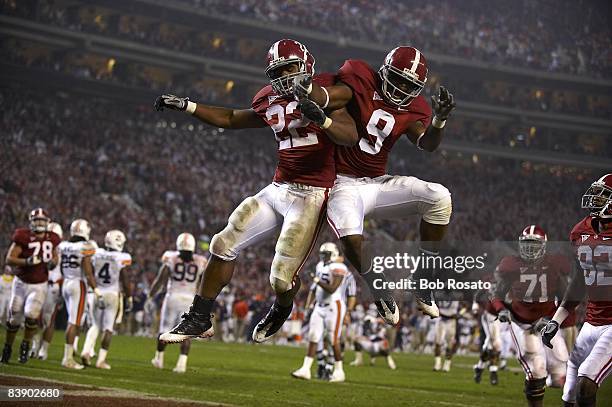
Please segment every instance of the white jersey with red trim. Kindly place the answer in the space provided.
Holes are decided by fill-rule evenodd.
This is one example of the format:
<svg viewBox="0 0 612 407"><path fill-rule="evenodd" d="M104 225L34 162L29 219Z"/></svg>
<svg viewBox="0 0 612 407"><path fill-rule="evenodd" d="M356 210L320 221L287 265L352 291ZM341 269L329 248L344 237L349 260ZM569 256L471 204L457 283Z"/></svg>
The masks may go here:
<svg viewBox="0 0 612 407"><path fill-rule="evenodd" d="M323 282L327 284L331 283L333 275L337 275L344 278L349 271L344 263L332 262L327 264L323 264L321 267L317 267L316 276ZM318 285L317 284L315 292L315 297L317 304L328 304L338 300L344 302L343 290L341 289L342 285L341 285L331 294Z"/></svg>
<svg viewBox="0 0 612 407"><path fill-rule="evenodd" d="M131 255L128 253L104 249L98 249L92 258L92 262L94 274L97 286L102 292L119 292L120 273L122 269L131 265L132 261Z"/></svg>
<svg viewBox="0 0 612 407"><path fill-rule="evenodd" d="M178 251L166 251L162 257L162 262L169 270L169 276L166 291L166 295L179 294L188 294L193 295L197 289L197 283L207 264L207 259L203 256L194 253L192 261L188 262L184 262L180 257Z"/></svg>
<svg viewBox="0 0 612 407"><path fill-rule="evenodd" d="M80 241L74 242L64 241L59 244L60 264L60 269L64 279L80 279L85 281L85 277L81 267L84 256L85 257L94 255L98 247L94 240L90 240L88 241Z"/></svg>

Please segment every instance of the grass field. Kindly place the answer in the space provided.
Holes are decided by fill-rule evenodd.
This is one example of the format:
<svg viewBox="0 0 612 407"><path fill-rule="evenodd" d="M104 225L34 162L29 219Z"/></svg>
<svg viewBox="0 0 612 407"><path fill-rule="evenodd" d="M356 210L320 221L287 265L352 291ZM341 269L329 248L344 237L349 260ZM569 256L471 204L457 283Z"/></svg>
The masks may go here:
<svg viewBox="0 0 612 407"><path fill-rule="evenodd" d="M317 406L379 406L383 405L404 406L520 406L525 404L522 391L524 375L515 370L500 372L500 384L495 387L488 384L488 376L480 385L473 383L471 367L475 358L456 357L451 373L436 373L432 371L432 355L398 354L394 357L399 368L391 372L380 357L375 366L345 367L347 383L334 384L313 380L309 382L299 381L290 377L290 372L300 366L304 355L304 349L293 347L202 342L195 343L191 350L187 374L179 375L172 372L178 353L178 346L169 346L166 352L165 369L160 371L152 367L150 362L155 350L155 340L148 338L118 336L114 338L108 360L113 368L109 371L90 368L78 372L62 368L59 363L63 350L59 333L53 344L47 361L31 360L25 365L18 365L15 354L11 365L0 365L0 373L51 379L67 382L125 389L159 396L246 406L276 406L280 405ZM557 389L547 389L545 406L560 406L561 391ZM612 398L612 383L601 389L598 405L610 407ZM347 352L346 361L352 360L353 352Z"/></svg>

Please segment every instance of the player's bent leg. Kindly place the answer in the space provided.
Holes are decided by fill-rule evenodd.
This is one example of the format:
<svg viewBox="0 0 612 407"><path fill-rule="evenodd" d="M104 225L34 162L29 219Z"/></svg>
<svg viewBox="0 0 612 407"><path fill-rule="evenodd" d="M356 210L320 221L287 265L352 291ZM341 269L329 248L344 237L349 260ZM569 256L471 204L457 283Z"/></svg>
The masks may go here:
<svg viewBox="0 0 612 407"><path fill-rule="evenodd" d="M191 343L191 340L187 340L181 343L180 352L175 368L173 370L174 373L179 373L181 374L186 372L187 362L189 352Z"/></svg>
<svg viewBox="0 0 612 407"><path fill-rule="evenodd" d="M529 407L539 407L543 406L544 393L545 393L546 378L541 378L537 379L525 380L525 393Z"/></svg>
<svg viewBox="0 0 612 407"><path fill-rule="evenodd" d="M229 217L227 226L220 232L213 236L210 246L211 258L207 264L199 290L188 312L183 314L182 321L170 331L162 333L159 338L164 343L178 343L190 338L208 338L214 335L211 313L217 296L232 278L236 259L242 249L257 243L273 234L279 223L276 213L269 202L277 186L270 184L255 196L246 198L234 211Z"/></svg>

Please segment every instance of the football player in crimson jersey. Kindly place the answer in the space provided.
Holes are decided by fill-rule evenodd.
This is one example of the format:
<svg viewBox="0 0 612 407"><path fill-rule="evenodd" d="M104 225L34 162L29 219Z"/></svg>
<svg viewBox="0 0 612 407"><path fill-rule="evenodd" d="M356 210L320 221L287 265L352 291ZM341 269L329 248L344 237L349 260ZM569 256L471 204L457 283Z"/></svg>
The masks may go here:
<svg viewBox="0 0 612 407"><path fill-rule="evenodd" d="M399 320L399 309L389 293L374 290L374 279L380 279L380 274L369 273L370 268L367 264L362 268L361 253L364 217L391 219L405 218L415 214L422 215L420 227L421 251L423 256L437 256L440 242L445 236L452 210L450 192L442 185L423 181L414 177L386 175L388 156L395 142L404 134L417 147L431 152L437 149L443 136L445 123L455 105L453 96L442 86L437 96L432 98L434 116L432 121L432 109L420 94L427 79L427 61L420 51L412 47L402 46L389 51L378 73L362 60L347 60L337 74L338 81L332 86L323 86L313 82L306 75L295 78L294 89L299 99L309 98L328 111L345 107L355 120L359 137L359 143L352 147L338 147L336 157L337 179L331 193L328 208L328 221L342 242L346 255L354 267L362 274L372 293L378 310L387 323L396 324ZM433 318L439 315L430 290L416 290L417 305L426 314ZM433 270L419 269L414 274L415 281L432 278ZM324 124L328 119L320 109L308 117L314 121Z"/></svg>
<svg viewBox="0 0 612 407"><path fill-rule="evenodd" d="M5 345L2 354L1 363L8 363L12 352L12 347L18 330L25 316L25 332L20 348L19 363L26 363L29 355L31 341L38 327L38 320L47 294L48 276L48 270L54 268L58 263L58 252L57 248L60 242L60 237L47 229L50 219L46 212L41 207L32 211L29 216L29 228L22 228L15 230L12 239L13 240L6 257L6 264L13 267L16 277L13 282Z"/></svg>
<svg viewBox="0 0 612 407"><path fill-rule="evenodd" d="M313 102L306 100L299 105L293 95L293 79L300 74L312 76L313 82L325 86L333 85L333 76L329 74L313 75L315 60L303 44L293 40L284 39L274 43L268 52L266 74L271 82L256 94L249 109L234 109L196 104L188 99L170 95L161 95L154 106L159 110L166 108L187 112L202 121L213 126L232 129L270 127L274 132L278 148L278 163L273 182L254 196L246 198L230 216L226 228L214 236L210 245L211 257L190 311L176 327L160 336L162 342L181 342L188 338L213 336L210 314L217 296L232 276L236 259L241 250L272 236L280 231L271 268L270 283L276 294L276 300L269 312L254 329L253 340L262 343L277 332L291 313L294 297L300 286L300 281L297 275L311 251L323 221L329 191L335 180L334 144L350 146L357 141L355 123L345 109L335 110L324 123L316 123L304 117L304 110L319 109Z"/></svg>
<svg viewBox="0 0 612 407"><path fill-rule="evenodd" d="M549 347L554 348L552 341L561 335L555 336L563 322L587 294L588 298L585 322L577 338L569 360L562 398L566 406L595 406L598 389L612 371L612 182L612 173L604 176L592 183L582 198L582 208L590 210L590 214L575 225L570 234L570 240L574 247L576 255L576 272L560 306L542 331L542 341Z"/></svg>
<svg viewBox="0 0 612 407"><path fill-rule="evenodd" d="M555 297L562 298L567 285L567 277L571 264L570 260L561 254L546 254L547 235L544 230L536 225L530 225L524 228L519 238L519 256L505 256L495 270L496 287L491 302L500 322L511 324L511 333L517 352L517 357L526 375L525 386L525 394L529 406L542 406L546 382L549 371L554 381L560 381L565 373L568 354L563 338L558 337L555 342L557 350L554 359L560 362L555 364L551 358L547 360L545 348L537 336L536 329L542 318L549 318L556 312ZM503 301L509 296L509 304Z"/></svg>

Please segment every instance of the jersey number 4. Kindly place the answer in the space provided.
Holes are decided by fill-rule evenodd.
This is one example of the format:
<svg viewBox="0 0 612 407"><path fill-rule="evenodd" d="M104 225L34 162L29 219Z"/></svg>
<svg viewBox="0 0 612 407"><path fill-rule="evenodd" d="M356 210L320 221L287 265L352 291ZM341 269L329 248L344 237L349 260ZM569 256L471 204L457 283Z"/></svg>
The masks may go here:
<svg viewBox="0 0 612 407"><path fill-rule="evenodd" d="M104 264L100 269L98 273L98 278L103 284L107 285L111 283L111 278L109 269L110 265L109 263L104 263Z"/></svg>
<svg viewBox="0 0 612 407"><path fill-rule="evenodd" d="M283 108L283 106L276 104L269 107L266 111L266 117L270 122L276 115L276 123L270 125L275 133L277 141L279 144L279 150L310 145L314 145L318 143L318 139L316 133L312 132L307 132L305 128L310 124L310 120L303 118L286 121L286 116L293 114L297 107L298 101L292 101Z"/></svg>

